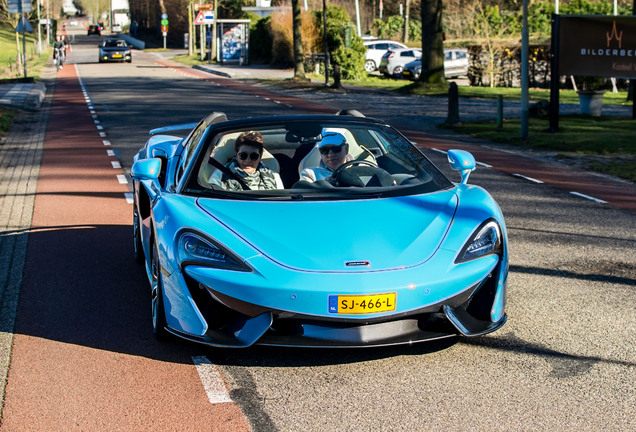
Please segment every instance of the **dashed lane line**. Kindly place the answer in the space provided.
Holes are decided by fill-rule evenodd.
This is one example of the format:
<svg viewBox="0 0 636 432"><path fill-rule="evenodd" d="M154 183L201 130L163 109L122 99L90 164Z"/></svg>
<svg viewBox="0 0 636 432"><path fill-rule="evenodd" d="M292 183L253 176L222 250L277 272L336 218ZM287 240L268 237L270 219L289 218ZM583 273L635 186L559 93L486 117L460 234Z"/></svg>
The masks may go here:
<svg viewBox="0 0 636 432"><path fill-rule="evenodd" d="M80 75L76 65L75 66L76 72L82 93L86 101L87 106L101 138L107 138L107 134L104 130L104 128L101 123L95 110L89 94ZM116 174L116 177L119 184L129 184L128 177L124 174ZM128 204L132 204L134 200L133 193L124 193L124 196ZM119 160L112 160L111 163L113 169L123 169ZM111 149L107 149L107 155L110 157L117 157L115 151ZM102 140L104 146L111 147L111 142L106 139Z"/></svg>
<svg viewBox="0 0 636 432"><path fill-rule="evenodd" d="M516 173L515 173L511 175L521 178L538 184L543 184L544 182L540 180L520 174Z"/></svg>
<svg viewBox="0 0 636 432"><path fill-rule="evenodd" d="M233 402L230 396L225 382L217 366L210 361L206 356L193 356L192 359L202 382L205 391L211 404Z"/></svg>
<svg viewBox="0 0 636 432"><path fill-rule="evenodd" d="M602 204L606 204L608 202L601 199L596 198L591 196L580 193L579 192L571 191L570 194L598 203Z"/></svg>

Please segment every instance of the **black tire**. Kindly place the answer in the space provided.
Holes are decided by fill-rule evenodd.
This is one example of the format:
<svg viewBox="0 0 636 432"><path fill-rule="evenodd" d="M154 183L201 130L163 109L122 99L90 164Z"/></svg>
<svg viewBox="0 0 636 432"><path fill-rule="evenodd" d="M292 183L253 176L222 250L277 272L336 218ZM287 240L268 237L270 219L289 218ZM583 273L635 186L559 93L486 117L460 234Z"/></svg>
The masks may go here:
<svg viewBox="0 0 636 432"><path fill-rule="evenodd" d="M140 264L144 262L144 254L142 240L141 241L140 224L139 215L135 204L133 204L133 245L134 257L136 261Z"/></svg>
<svg viewBox="0 0 636 432"><path fill-rule="evenodd" d="M151 285L151 300L152 322L153 332L156 338L160 340L165 340L168 338L169 334L166 329L165 308L164 310L161 276L161 269L159 261L157 246L153 240L152 244L151 269L152 278Z"/></svg>

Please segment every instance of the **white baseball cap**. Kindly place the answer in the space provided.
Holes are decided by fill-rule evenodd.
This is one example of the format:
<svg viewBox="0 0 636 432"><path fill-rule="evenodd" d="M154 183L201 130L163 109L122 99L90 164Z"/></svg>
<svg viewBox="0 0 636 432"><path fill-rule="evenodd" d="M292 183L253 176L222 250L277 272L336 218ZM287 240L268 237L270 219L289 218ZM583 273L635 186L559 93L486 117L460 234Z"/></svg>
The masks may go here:
<svg viewBox="0 0 636 432"><path fill-rule="evenodd" d="M322 138L322 140L318 143L318 147L329 146L339 146L347 143L345 137L341 134L337 132L324 132Z"/></svg>

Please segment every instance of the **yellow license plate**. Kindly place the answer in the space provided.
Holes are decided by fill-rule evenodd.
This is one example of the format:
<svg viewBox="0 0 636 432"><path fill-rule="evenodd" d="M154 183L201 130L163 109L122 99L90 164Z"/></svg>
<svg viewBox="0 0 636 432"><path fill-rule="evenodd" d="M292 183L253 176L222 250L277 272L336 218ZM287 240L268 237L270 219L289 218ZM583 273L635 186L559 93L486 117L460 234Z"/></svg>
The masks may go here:
<svg viewBox="0 0 636 432"><path fill-rule="evenodd" d="M396 309L396 296L398 295L395 292L391 293L384 293L368 295L329 295L329 313L336 314L368 314L392 311Z"/></svg>
<svg viewBox="0 0 636 432"><path fill-rule="evenodd" d="M115 54L111 57L116 58L121 58L124 56L121 54Z"/></svg>

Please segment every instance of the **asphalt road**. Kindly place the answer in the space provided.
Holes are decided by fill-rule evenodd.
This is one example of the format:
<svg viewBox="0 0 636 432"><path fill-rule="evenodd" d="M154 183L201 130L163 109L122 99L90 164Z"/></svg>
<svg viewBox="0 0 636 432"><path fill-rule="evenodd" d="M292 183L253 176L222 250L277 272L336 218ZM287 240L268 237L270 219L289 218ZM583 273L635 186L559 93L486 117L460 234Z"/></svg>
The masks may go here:
<svg viewBox="0 0 636 432"><path fill-rule="evenodd" d="M60 250L49 245L71 237L68 247L77 249L62 266L54 259L32 262L39 251L29 248L27 263L47 269L46 274L68 282L55 284L58 295L49 294L34 305L25 301L38 298L33 286L46 290L48 278L32 276L18 311L19 329L30 345L19 345L10 368L3 430L10 430L12 415L31 426L40 412L80 412L85 402L97 419L89 422L79 415L75 430L118 429L109 406L125 400L117 414L134 417L146 411L160 413L156 405L189 397L198 402L182 413L169 410L186 424L193 418L219 415L200 403L204 385L198 386L190 357L205 356L219 367L234 402L241 408L253 431L575 430L636 430L636 312L636 214L576 197L569 192L537 184L482 166L471 176L471 182L487 188L503 208L510 240L509 321L501 330L489 336L430 344L366 350L304 350L257 348L240 351L215 350L181 342L159 343L148 340L150 299L142 269L132 264L132 246L128 240L125 199L118 202L116 216L104 210L96 214L68 215L80 227L99 226L88 240L99 242L93 249L74 236L60 239L46 228L49 222L37 220L42 232L35 237L53 258ZM231 117L303 112L229 85L228 80L195 78L189 70L166 67L155 54L134 52L133 64L97 64L96 39L78 35L72 58L113 150L124 169L130 167L133 153L145 142L149 128L197 120L212 110L224 111ZM70 376L68 359L81 357L81 391L75 391L76 398L51 395L29 404L29 413L20 412L13 403L30 380L54 381L64 389L58 371ZM46 358L47 367L38 368L29 376L29 364L18 364L28 347ZM56 190L41 191L54 209L74 178L62 178ZM99 295L89 302L72 297L83 280L90 280ZM446 170L445 156L429 149L426 155ZM161 385L158 376L168 377L173 372L183 381ZM361 95L356 103L378 104L373 96ZM128 380L111 378L109 369L130 375ZM44 300L67 306L59 313ZM82 143L83 130L74 133L73 143ZM44 313L42 322L33 323L31 314ZM160 422L152 424L154 430L173 429ZM94 140L95 132L86 132L85 140ZM36 399L37 392L30 388L26 394ZM95 180L103 179L101 171L95 171ZM75 118L68 120L80 124L85 119ZM209 430L225 430L212 425Z"/></svg>

